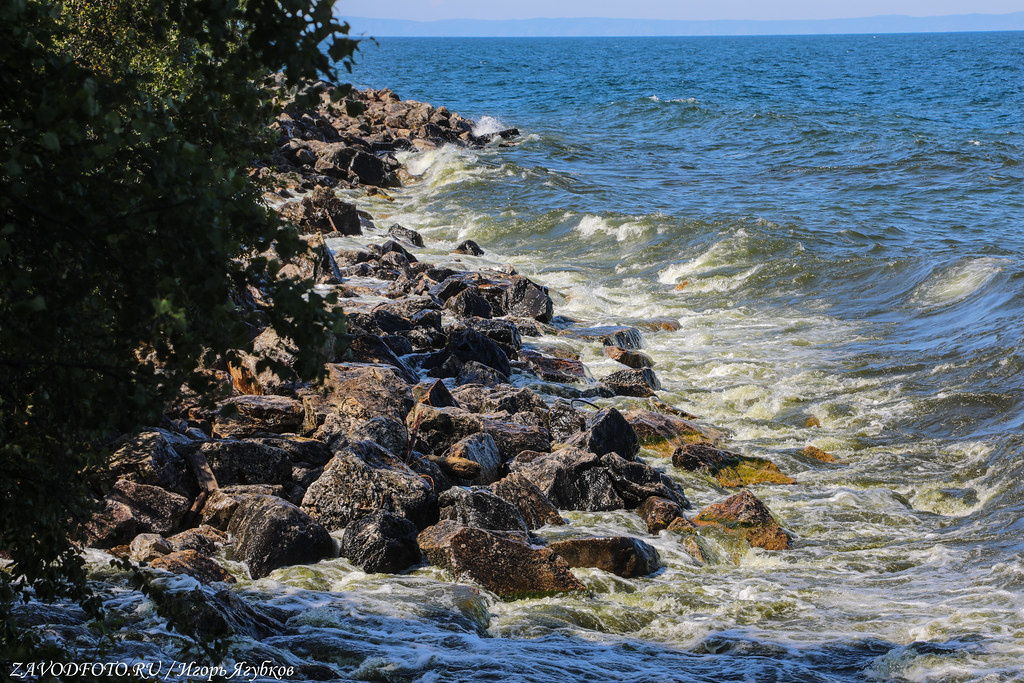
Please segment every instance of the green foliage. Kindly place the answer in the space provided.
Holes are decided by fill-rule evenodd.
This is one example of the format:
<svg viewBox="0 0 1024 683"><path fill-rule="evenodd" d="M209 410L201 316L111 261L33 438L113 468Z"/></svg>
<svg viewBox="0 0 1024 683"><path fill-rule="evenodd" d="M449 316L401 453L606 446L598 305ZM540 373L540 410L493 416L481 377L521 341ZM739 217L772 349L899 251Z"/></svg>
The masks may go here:
<svg viewBox="0 0 1024 683"><path fill-rule="evenodd" d="M91 512L90 475L103 467L111 437L154 420L183 384L209 393L209 377L197 369L248 345L254 323L270 324L304 351L297 370L308 375L317 371L313 350L323 347L342 322L306 282L276 278L277 263L247 256L273 247L283 258L303 247L293 230L285 228L259 203L260 190L244 172L262 152L273 94L261 87L269 73L283 69L289 83L322 74L334 78L332 60L350 67L355 42L332 16L328 0L71 0L64 6L38 0L11 0L0 4L0 298L0 550L14 561L0 576L0 660L15 653L22 636L10 618L10 604L32 593L44 600L69 596L96 612L74 544ZM269 310L253 311L240 296L251 286L260 286L276 304Z"/></svg>

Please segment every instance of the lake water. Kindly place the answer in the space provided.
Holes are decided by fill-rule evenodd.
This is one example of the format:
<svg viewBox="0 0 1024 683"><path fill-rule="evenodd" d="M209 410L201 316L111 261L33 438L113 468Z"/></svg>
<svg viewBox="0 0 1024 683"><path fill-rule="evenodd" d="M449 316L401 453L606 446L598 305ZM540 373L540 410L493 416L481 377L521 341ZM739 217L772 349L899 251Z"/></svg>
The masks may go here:
<svg viewBox="0 0 1024 683"><path fill-rule="evenodd" d="M430 569L398 581L339 577L341 587L373 587L375 598L345 593L357 614L373 624L375 668L386 680L801 681L870 680L945 681L1024 680L1024 162L1024 33L783 37L571 39L383 39L365 46L353 80L480 119L483 128L518 127L525 137L514 148L426 152L407 161L423 180L385 200L360 202L381 220L399 222L445 243L472 237L496 263L510 262L553 289L557 312L596 323L669 316L682 328L646 336L667 400L728 431L732 449L773 459L799 485L754 487L793 537L793 549L783 552L752 551L709 566L697 567L668 535L652 539L668 565L658 576L629 581L583 572L595 595L508 603L485 600L491 621L482 635L429 615L423 592L457 603L457 587ZM596 532L645 533L634 514L568 514L574 525ZM708 481L670 468L698 509L727 495ZM594 348L582 350L597 377L617 369ZM833 453L840 462L826 465L799 454L810 443Z"/></svg>

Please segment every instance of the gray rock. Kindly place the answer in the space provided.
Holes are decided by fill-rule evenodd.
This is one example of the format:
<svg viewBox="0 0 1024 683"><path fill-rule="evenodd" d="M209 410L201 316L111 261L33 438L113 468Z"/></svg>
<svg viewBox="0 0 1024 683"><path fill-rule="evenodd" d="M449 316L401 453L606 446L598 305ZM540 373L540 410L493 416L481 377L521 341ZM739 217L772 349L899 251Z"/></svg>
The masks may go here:
<svg viewBox="0 0 1024 683"><path fill-rule="evenodd" d="M358 424L350 433L349 437L351 442L364 441L371 441L382 447L392 455L398 458L404 458L408 447L408 433L405 425L392 417L380 416Z"/></svg>
<svg viewBox="0 0 1024 683"><path fill-rule="evenodd" d="M245 562L253 579L263 578L277 568L299 564L311 564L333 555L333 543L326 529L310 516L294 505L274 496L253 497L240 503L227 529L234 542L233 551L234 557Z"/></svg>
<svg viewBox="0 0 1024 683"><path fill-rule="evenodd" d="M374 510L385 510L407 518L421 527L429 524L436 513L436 501L430 484L406 465L372 441L357 441L337 451L319 479L308 488L302 502L302 508L331 530L342 529L355 518Z"/></svg>
<svg viewBox="0 0 1024 683"><path fill-rule="evenodd" d="M277 447L250 441L225 440L205 442L199 449L205 458L219 485L224 486L232 484L286 484L291 482L291 464L285 451Z"/></svg>
<svg viewBox="0 0 1024 683"><path fill-rule="evenodd" d="M446 452L446 456L466 459L476 463L480 466L480 474L469 483L483 485L497 481L500 476L502 462L498 447L493 437L486 433L476 433L462 439L457 442Z"/></svg>
<svg viewBox="0 0 1024 683"><path fill-rule="evenodd" d="M267 433L299 432L303 428L304 412L301 402L284 396L249 395L231 397L220 403L213 425L213 436L220 438L242 438Z"/></svg>
<svg viewBox="0 0 1024 683"><path fill-rule="evenodd" d="M340 553L368 573L396 573L420 562L421 556L416 540L417 528L413 523L406 519L382 510L379 510L352 520L345 528Z"/></svg>
<svg viewBox="0 0 1024 683"><path fill-rule="evenodd" d="M462 362L477 361L494 369L506 377L511 376L511 367L507 356L498 344L471 328L455 328L451 333L446 349L456 358Z"/></svg>
<svg viewBox="0 0 1024 683"><path fill-rule="evenodd" d="M466 526L492 530L528 533L528 527L515 505L501 498L486 488L475 487L471 488L453 487L438 497L440 519L446 519L455 521Z"/></svg>
<svg viewBox="0 0 1024 683"><path fill-rule="evenodd" d="M110 476L113 482L122 479L136 483L160 487L178 494L190 497L198 494L198 486L187 462L160 431L147 431L130 440L112 455L110 461Z"/></svg>
<svg viewBox="0 0 1024 683"><path fill-rule="evenodd" d="M612 390L615 395L626 396L649 397L655 395L655 391L663 387L651 368L642 369L632 369L616 371L603 378L601 382Z"/></svg>
<svg viewBox="0 0 1024 683"><path fill-rule="evenodd" d="M117 481L103 501L103 508L85 525L90 546L105 548L127 544L140 533L150 533L167 536L178 531L190 506L190 499L155 486L136 483L121 479Z"/></svg>
<svg viewBox="0 0 1024 683"><path fill-rule="evenodd" d="M550 500L543 493L540 489L522 474L513 472L502 479L490 485L490 490L503 499L515 505L518 509L528 528L532 530L548 525L560 526L567 524Z"/></svg>

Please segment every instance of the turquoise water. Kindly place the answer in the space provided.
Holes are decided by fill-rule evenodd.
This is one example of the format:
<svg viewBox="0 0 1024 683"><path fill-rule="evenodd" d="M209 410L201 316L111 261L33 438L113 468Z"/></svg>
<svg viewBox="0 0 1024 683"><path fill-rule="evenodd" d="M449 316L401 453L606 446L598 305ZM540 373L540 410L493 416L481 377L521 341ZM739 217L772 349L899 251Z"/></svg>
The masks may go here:
<svg viewBox="0 0 1024 683"><path fill-rule="evenodd" d="M594 598L491 605L490 637L460 648L432 650L445 661L438 679L559 680L531 666L575 667L571 680L1024 680L1024 375L1024 33L938 35L611 39L383 39L364 48L354 79L478 118L488 127L517 126L525 136L516 148L429 152L407 160L421 179L388 201L362 201L367 210L443 241L474 238L496 263L509 261L556 290L556 312L598 322L662 316L679 319L681 330L647 335L666 399L727 430L735 450L770 457L800 484L755 489L797 540L788 553L749 552L732 562L697 568L666 538L656 540L669 567L651 579L603 583ZM624 512L575 519L584 528L639 531ZM697 506L720 500L724 491L676 471ZM832 451L841 463L827 466L799 455L807 443ZM614 369L595 349L582 349L598 378ZM429 666L409 675L430 680ZM394 639L395 654L411 646Z"/></svg>

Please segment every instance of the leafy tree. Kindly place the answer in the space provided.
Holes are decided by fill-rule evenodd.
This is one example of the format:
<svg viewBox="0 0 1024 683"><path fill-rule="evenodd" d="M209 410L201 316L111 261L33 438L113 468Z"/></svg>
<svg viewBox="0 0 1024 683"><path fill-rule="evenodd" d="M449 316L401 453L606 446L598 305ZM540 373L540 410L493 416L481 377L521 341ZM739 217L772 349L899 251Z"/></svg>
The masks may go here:
<svg viewBox="0 0 1024 683"><path fill-rule="evenodd" d="M356 43L331 13L331 0L69 0L63 5L41 0L8 0L0 5L0 518L0 553L14 561L0 577L0 658L27 654L9 609L18 599L70 597L97 613L75 545L83 522L91 515L90 474L103 467L111 438L153 420L184 384L202 392L211 388L203 368L249 343L253 323L270 324L304 349L321 349L341 320L307 282L277 278L279 263L252 256L272 246L286 258L304 245L259 203L260 191L244 170L262 153L273 94L262 86L268 74L283 69L289 83L320 75L335 78L334 64L349 66ZM263 287L275 305L260 312L244 305L240 294L251 286ZM308 377L317 370L314 353L302 354L297 369Z"/></svg>

